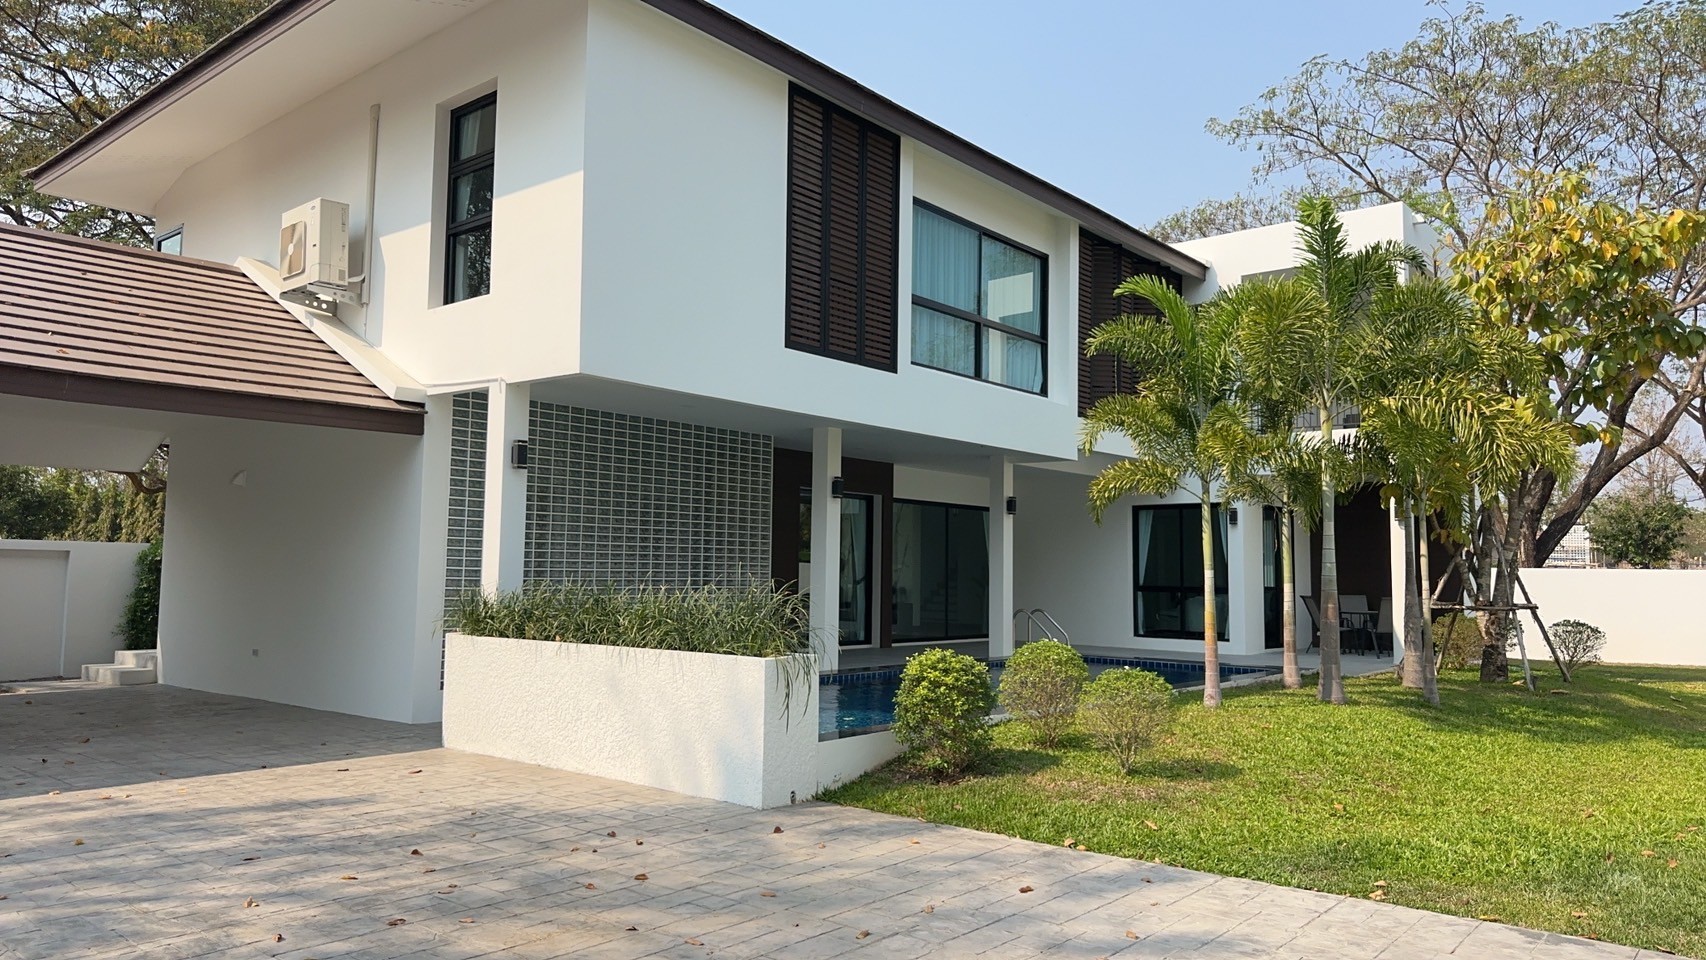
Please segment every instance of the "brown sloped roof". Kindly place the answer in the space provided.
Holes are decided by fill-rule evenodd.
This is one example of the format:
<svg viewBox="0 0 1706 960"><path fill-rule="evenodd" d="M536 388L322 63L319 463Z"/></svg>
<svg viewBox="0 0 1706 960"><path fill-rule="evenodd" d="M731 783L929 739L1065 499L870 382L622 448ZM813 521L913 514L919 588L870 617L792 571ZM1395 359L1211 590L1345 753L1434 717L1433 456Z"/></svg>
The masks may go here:
<svg viewBox="0 0 1706 960"><path fill-rule="evenodd" d="M21 227L0 225L0 392L108 405L415 434L423 431L423 408L393 400L235 267Z"/></svg>

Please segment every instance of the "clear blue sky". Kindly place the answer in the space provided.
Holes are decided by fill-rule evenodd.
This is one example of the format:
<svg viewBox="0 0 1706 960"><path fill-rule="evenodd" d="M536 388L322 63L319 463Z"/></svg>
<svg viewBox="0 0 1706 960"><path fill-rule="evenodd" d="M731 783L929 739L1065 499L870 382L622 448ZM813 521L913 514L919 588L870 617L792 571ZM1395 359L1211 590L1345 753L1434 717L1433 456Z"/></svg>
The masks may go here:
<svg viewBox="0 0 1706 960"><path fill-rule="evenodd" d="M1229 117L1316 54L1348 58L1403 43L1432 12L1421 0L1305 0L1301 3L1134 0L713 0L727 10L975 143L1133 223L1144 224L1195 201L1246 189L1253 158L1207 135L1202 128L1208 117ZM1602 21L1636 5L1638 0L1487 0L1489 15L1514 14L1535 23L1549 19L1570 26Z"/></svg>

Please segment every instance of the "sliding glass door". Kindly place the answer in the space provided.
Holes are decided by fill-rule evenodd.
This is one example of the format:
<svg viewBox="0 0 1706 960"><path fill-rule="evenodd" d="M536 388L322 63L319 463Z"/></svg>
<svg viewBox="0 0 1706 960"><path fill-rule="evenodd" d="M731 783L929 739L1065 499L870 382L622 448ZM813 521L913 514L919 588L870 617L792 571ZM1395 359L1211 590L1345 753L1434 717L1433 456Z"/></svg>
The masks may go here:
<svg viewBox="0 0 1706 960"><path fill-rule="evenodd" d="M894 641L902 642L980 639L989 636L988 607L988 509L927 502L896 500L893 505L892 527L893 571L891 610Z"/></svg>
<svg viewBox="0 0 1706 960"><path fill-rule="evenodd" d="M1201 639L1205 623L1201 507L1193 504L1134 508L1134 635L1141 637L1185 639ZM1217 631L1222 642L1228 639L1228 564L1226 556L1227 514L1216 504L1211 515L1216 586Z"/></svg>

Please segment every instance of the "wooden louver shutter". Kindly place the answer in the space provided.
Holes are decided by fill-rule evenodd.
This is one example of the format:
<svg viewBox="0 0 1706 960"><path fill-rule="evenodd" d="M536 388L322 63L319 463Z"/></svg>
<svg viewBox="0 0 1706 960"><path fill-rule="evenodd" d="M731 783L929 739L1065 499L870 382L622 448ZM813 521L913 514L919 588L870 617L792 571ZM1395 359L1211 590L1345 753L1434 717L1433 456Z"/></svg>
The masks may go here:
<svg viewBox="0 0 1706 960"><path fill-rule="evenodd" d="M785 342L788 347L890 370L894 369L898 270L899 138L796 87L791 96L789 150Z"/></svg>
<svg viewBox="0 0 1706 960"><path fill-rule="evenodd" d="M1082 349L1096 327L1121 315L1159 315L1159 311L1150 303L1138 297L1114 297L1114 290L1128 278L1140 275L1155 275L1167 279L1177 290L1179 283L1177 276L1160 265L1136 256L1119 245L1086 232L1081 232L1079 264L1079 411L1081 415L1102 397L1133 393L1139 382L1138 371L1124 361L1109 355L1085 356Z"/></svg>

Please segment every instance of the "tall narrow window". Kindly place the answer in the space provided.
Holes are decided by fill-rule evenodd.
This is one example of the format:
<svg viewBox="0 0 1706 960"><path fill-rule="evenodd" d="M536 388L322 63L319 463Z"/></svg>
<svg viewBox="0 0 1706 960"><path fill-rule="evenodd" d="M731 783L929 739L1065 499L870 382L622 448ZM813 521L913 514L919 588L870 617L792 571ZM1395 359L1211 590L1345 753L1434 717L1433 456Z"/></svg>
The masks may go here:
<svg viewBox="0 0 1706 960"><path fill-rule="evenodd" d="M900 500L894 501L892 513L892 636L898 642L979 638L989 636L989 583L988 510L983 508Z"/></svg>
<svg viewBox="0 0 1706 960"><path fill-rule="evenodd" d="M452 111L450 123L445 255L446 259L444 301L450 303L488 294L490 289L493 191L497 101L494 93Z"/></svg>
<svg viewBox="0 0 1706 960"><path fill-rule="evenodd" d="M1047 260L1042 254L986 232L921 202L915 206L914 227L912 362L916 364L993 382L1033 393L1045 392L1044 293Z"/></svg>
<svg viewBox="0 0 1706 960"><path fill-rule="evenodd" d="M895 368L895 332L898 308L899 137L796 87L790 99L788 176L785 345L790 348L891 371Z"/></svg>

